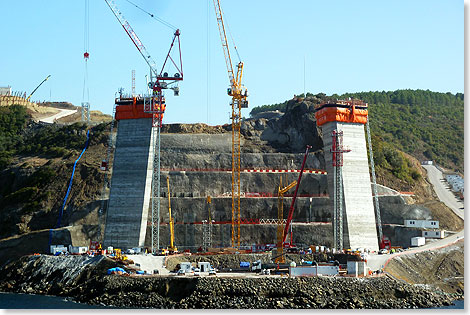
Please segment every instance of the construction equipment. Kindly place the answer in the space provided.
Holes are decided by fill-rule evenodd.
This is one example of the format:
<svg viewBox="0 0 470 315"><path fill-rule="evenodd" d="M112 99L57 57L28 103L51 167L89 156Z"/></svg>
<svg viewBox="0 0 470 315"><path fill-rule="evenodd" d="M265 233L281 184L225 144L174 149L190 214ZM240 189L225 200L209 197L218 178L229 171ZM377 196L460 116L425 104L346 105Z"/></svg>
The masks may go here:
<svg viewBox="0 0 470 315"><path fill-rule="evenodd" d="M128 22L119 10L113 0L105 0L105 1L148 65L150 69L150 80L147 87L153 92L151 96L141 98L138 100L144 104L144 114L151 114L153 126L152 133L154 151L153 160L152 193L152 253L157 253L159 249L160 225L160 138L163 117L166 107L163 90L168 89L173 90L175 96L179 96L179 91L178 82L183 80L182 62L180 42L180 30L167 23L163 23L174 30L174 36L167 55L159 72L155 62L142 43ZM170 75L165 71L165 67L171 64L176 68L176 73ZM172 50L177 41L179 59L171 57ZM137 98L133 97L129 99L124 99L125 102L130 101L131 104L135 103ZM136 5L131 3L154 18L154 16ZM124 98L120 94L120 101Z"/></svg>
<svg viewBox="0 0 470 315"><path fill-rule="evenodd" d="M167 176L168 199L169 215L170 236L170 245L167 249L168 253L171 254L177 253L177 249L175 245L174 247L174 222L173 218L171 214L171 208L170 193L169 176Z"/></svg>
<svg viewBox="0 0 470 315"><path fill-rule="evenodd" d="M237 72L235 77L232 64L231 57L226 34L222 10L220 4L220 0L213 0L221 41L226 63L230 84L230 86L227 90L228 95L232 97L231 105L232 109L231 119L232 121L232 247L240 246L240 163L241 148L240 150L241 140L240 130L241 124L241 108L248 108L248 103L247 98L248 94L246 89L242 84L243 62L239 61L237 65ZM235 231L235 215L237 218L237 231ZM236 46L234 45L235 50L237 50Z"/></svg>
<svg viewBox="0 0 470 315"><path fill-rule="evenodd" d="M36 87L26 99L26 101L30 101L29 100L31 97L36 91L44 82L48 80L51 75L49 75Z"/></svg>
<svg viewBox="0 0 470 315"><path fill-rule="evenodd" d="M297 196L298 188L299 188L305 164L309 151L311 147L310 145L307 145L304 157L299 175L297 182L295 191L293 196L286 223L283 234L283 239L282 241L283 247L292 247L292 234L291 232L290 242L286 244L286 240L290 226L292 219L294 207Z"/></svg>
<svg viewBox="0 0 470 315"><path fill-rule="evenodd" d="M278 190L278 215L277 238L277 250L278 258L274 261L277 263L285 263L285 257L286 256L282 255L283 251L283 232L284 228L283 219L283 198L285 193L296 185L298 181L294 181L286 187L282 187L282 175L280 178L280 184Z"/></svg>
<svg viewBox="0 0 470 315"><path fill-rule="evenodd" d="M343 131L334 130L332 133L332 146L331 150L332 154L332 164L334 172L333 181L334 192L333 194L334 204L333 219L334 241L334 245L335 249L339 250L343 250L343 189L342 174L343 158L343 154L352 151L348 149L343 147Z"/></svg>
<svg viewBox="0 0 470 315"><path fill-rule="evenodd" d="M207 251L212 247L212 224L213 222L211 214L211 197L207 196L206 200L206 204L208 212L208 220L204 220L202 221L203 229L203 248L206 252Z"/></svg>

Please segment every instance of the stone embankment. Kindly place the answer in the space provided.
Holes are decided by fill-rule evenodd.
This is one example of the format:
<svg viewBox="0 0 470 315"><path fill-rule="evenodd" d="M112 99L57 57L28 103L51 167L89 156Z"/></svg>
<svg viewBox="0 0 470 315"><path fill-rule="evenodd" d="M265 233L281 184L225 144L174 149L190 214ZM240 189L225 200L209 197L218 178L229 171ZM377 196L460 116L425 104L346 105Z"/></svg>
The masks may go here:
<svg viewBox="0 0 470 315"><path fill-rule="evenodd" d="M119 307L152 308L235 308L251 309L256 308L318 308L322 309L337 308L343 309L350 308L425 308L451 304L450 296L440 291L431 290L425 287L406 284L385 277L365 279L326 277L294 278L265 276L257 278L235 278L209 277L195 278L131 276L106 275L106 269L115 266L115 262L103 257L88 258L84 256L55 257L45 256L26 256L4 267L0 272L0 291L56 295L70 298L78 302Z"/></svg>

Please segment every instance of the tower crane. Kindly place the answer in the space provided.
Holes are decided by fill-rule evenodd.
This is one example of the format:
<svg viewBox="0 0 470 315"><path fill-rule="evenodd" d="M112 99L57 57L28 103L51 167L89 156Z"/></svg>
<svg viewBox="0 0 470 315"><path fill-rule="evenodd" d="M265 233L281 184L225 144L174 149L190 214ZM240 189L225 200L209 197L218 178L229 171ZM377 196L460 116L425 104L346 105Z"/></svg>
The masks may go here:
<svg viewBox="0 0 470 315"><path fill-rule="evenodd" d="M175 28L167 23L166 25L174 30L174 35L167 55L159 72L155 62L131 26L119 10L113 0L104 0L111 10L150 68L150 80L147 87L152 91L152 95L139 100L144 105L143 110L145 114L151 114L153 126L152 131L154 152L153 161L152 188L152 253L156 253L159 249L160 204L160 138L163 115L166 107L163 90L168 89L173 90L175 96L179 96L179 88L176 83L183 80L183 77L180 38L180 30ZM167 64L172 64L176 69L176 74L170 75L164 71ZM120 99L121 103L128 103L135 104L137 100L137 96L130 99L123 98L121 94ZM178 47L178 57L172 58L171 53L174 46ZM153 17L154 16L139 7L137 7Z"/></svg>
<svg viewBox="0 0 470 315"><path fill-rule="evenodd" d="M238 61L236 75L234 73L229 47L226 34L220 0L213 0L222 46L229 78L230 85L227 91L228 95L232 97L231 105L232 109L231 119L232 123L232 247L240 246L240 181L241 137L240 133L241 121L241 109L248 107L247 95L248 96L247 90L242 84L243 62ZM235 221L237 226L237 230L235 230Z"/></svg>
<svg viewBox="0 0 470 315"><path fill-rule="evenodd" d="M164 104L163 91L165 89L172 89L177 96L179 92L179 87L174 85L179 81L183 81L182 61L179 35L180 37L180 30L176 28L170 48L162 67L160 71L157 70L156 62L153 59L139 38L123 15L119 10L113 0L105 0L105 1L112 11L113 13L148 65L150 69L150 81L148 84L154 95L157 96L157 102L149 111L155 111L159 118L164 113L160 113L160 105ZM179 58L179 62L178 65L170 55L171 51L176 41L178 42ZM170 76L167 72L163 72L167 63L170 60L178 71L174 75Z"/></svg>

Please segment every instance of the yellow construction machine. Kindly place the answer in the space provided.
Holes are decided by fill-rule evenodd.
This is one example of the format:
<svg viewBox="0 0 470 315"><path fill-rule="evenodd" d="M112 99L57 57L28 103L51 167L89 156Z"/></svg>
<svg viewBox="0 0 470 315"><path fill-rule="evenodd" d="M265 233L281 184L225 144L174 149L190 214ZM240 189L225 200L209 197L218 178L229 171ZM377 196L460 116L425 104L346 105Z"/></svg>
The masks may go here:
<svg viewBox="0 0 470 315"><path fill-rule="evenodd" d="M168 198L169 216L170 236L170 246L163 252L165 253L174 254L178 252L176 246L174 246L174 221L172 217L171 210L170 191L169 178L167 175Z"/></svg>
<svg viewBox="0 0 470 315"><path fill-rule="evenodd" d="M280 184L278 190L278 215L277 238L277 256L275 260L276 263L285 263L285 257L283 254L283 235L284 231L283 216L283 198L285 193L296 185L298 181L294 181L286 187L282 187L282 175L280 178Z"/></svg>

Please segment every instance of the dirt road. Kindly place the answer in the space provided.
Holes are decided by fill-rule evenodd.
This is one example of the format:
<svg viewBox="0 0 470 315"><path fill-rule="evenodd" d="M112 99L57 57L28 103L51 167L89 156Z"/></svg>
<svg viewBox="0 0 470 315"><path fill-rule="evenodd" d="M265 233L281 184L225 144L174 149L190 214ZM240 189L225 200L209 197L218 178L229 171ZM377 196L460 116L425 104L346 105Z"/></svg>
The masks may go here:
<svg viewBox="0 0 470 315"><path fill-rule="evenodd" d="M445 180L441 171L434 165L423 165L427 172L427 176L433 187L439 199L447 205L451 209L461 218L464 219L464 203L455 196L451 191Z"/></svg>
<svg viewBox="0 0 470 315"><path fill-rule="evenodd" d="M46 123L50 123L50 124L54 123L54 120L67 116L71 115L77 112L77 109L73 110L63 109L58 109L59 111L59 113L53 115L48 117L42 118L39 121Z"/></svg>

